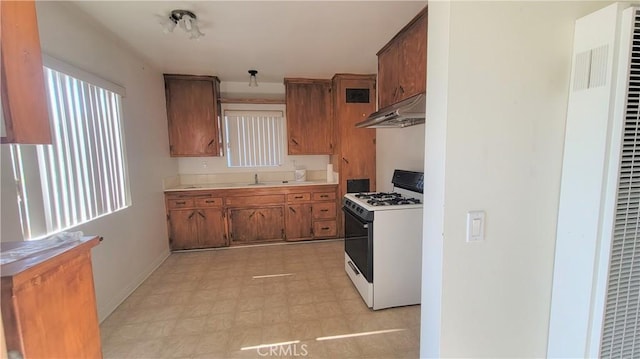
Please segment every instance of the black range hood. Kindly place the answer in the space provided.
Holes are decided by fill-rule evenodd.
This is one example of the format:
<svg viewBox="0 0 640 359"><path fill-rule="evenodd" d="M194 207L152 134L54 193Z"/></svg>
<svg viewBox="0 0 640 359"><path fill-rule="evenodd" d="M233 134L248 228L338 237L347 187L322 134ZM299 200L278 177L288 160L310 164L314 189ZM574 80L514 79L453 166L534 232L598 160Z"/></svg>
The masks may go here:
<svg viewBox="0 0 640 359"><path fill-rule="evenodd" d="M364 121L356 124L357 128L401 128L425 123L426 97L425 93L420 93L392 105L388 106L373 113Z"/></svg>

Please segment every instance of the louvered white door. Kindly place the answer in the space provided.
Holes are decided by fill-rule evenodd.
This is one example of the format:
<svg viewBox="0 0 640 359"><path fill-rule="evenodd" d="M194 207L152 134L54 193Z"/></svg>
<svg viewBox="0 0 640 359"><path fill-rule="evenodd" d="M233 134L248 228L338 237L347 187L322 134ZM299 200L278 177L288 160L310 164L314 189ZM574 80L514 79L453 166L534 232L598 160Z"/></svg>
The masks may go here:
<svg viewBox="0 0 640 359"><path fill-rule="evenodd" d="M640 231L640 116L639 112L640 88L640 29L635 26L638 11L627 4L615 3L576 21L571 84L568 107L559 208L547 355L549 357L594 357L623 358L640 357L638 330L640 244L636 245Z"/></svg>
<svg viewBox="0 0 640 359"><path fill-rule="evenodd" d="M622 133L622 146L620 155L615 212L610 252L609 267L600 350L600 358L640 358L640 188L640 21L640 12L636 9L632 9L633 14L631 21L632 32L630 44L621 42L621 46L630 46L630 59L627 71L626 92Z"/></svg>

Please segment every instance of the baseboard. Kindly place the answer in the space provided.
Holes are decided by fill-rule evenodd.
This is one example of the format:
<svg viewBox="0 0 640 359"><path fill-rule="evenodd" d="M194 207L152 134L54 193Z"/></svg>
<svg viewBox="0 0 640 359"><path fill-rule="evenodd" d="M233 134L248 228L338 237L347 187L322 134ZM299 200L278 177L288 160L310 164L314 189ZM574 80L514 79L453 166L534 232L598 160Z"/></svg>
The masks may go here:
<svg viewBox="0 0 640 359"><path fill-rule="evenodd" d="M129 285L122 291L111 299L110 302L105 305L98 308L98 314L99 322L101 323L130 295L169 257L172 252L162 252L151 264L144 272L135 278L130 285Z"/></svg>

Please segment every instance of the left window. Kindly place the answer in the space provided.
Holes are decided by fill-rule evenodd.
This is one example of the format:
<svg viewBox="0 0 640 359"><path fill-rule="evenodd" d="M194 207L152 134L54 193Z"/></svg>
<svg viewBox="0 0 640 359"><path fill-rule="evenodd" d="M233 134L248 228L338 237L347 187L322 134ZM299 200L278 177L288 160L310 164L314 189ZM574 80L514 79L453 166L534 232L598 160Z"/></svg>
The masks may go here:
<svg viewBox="0 0 640 359"><path fill-rule="evenodd" d="M35 239L59 232L127 207L131 204L122 125L121 101L125 89L53 60L48 61L70 70L55 70L45 65L44 70L52 138L52 145L11 145L11 153L14 175L18 189L18 203L24 239Z"/></svg>

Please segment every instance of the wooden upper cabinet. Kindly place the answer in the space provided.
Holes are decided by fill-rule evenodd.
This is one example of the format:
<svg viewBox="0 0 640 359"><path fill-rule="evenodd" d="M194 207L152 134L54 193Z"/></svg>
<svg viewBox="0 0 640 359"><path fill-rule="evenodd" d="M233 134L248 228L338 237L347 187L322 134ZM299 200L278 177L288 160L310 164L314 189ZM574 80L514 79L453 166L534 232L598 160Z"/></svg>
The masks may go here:
<svg viewBox="0 0 640 359"><path fill-rule="evenodd" d="M218 77L210 76L165 75L165 84L167 115L169 131L170 154L175 157L202 156L218 156L222 155L220 129L219 82Z"/></svg>
<svg viewBox="0 0 640 359"><path fill-rule="evenodd" d="M412 96L426 91L427 32L427 8L425 8L386 45L378 53L378 99L379 109L388 106Z"/></svg>
<svg viewBox="0 0 640 359"><path fill-rule="evenodd" d="M326 80L285 78L287 127L288 147L288 154L294 155L333 154L333 131L331 109L331 80Z"/></svg>
<svg viewBox="0 0 640 359"><path fill-rule="evenodd" d="M398 85L399 81L398 77L400 64L398 44L394 43L385 50L378 54L378 70L379 92L379 107L382 108L392 104L396 102L396 97L398 89Z"/></svg>
<svg viewBox="0 0 640 359"><path fill-rule="evenodd" d="M44 81L43 67L35 5L35 1L0 1L0 67L2 116L4 121L5 130L1 139L3 143L46 144L51 144L51 135Z"/></svg>

